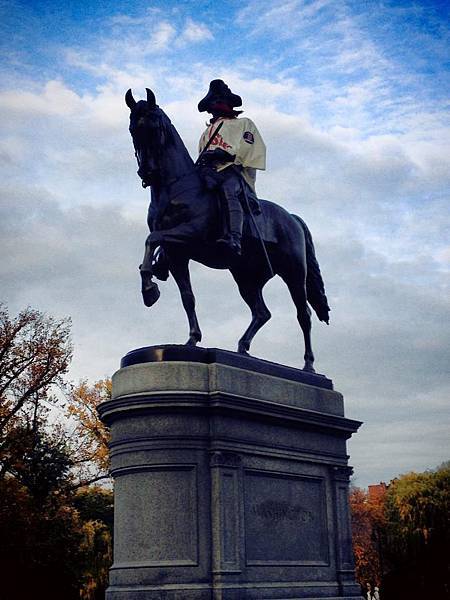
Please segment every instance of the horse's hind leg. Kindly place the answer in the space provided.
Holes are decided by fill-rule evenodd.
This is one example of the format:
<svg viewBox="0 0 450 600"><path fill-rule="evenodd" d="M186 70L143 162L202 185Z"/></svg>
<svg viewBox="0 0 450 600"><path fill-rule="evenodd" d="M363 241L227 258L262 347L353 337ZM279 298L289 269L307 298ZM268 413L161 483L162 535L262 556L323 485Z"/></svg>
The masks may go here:
<svg viewBox="0 0 450 600"><path fill-rule="evenodd" d="M247 354L253 339L258 330L271 318L271 314L264 301L262 294L262 286L248 281L241 281L235 277L238 284L239 291L242 297L249 307L252 314L252 320L249 326L241 338L238 343L238 353Z"/></svg>
<svg viewBox="0 0 450 600"><path fill-rule="evenodd" d="M195 298L192 289L187 259L174 259L170 256L169 260L170 270L178 286L184 308L188 318L189 326L189 337L185 345L195 345L201 341L202 336L196 314L195 307Z"/></svg>
<svg viewBox="0 0 450 600"><path fill-rule="evenodd" d="M301 277L301 271L287 274L280 274L287 285L297 310L297 319L302 330L304 338L305 351L304 356L305 363L304 366L304 371L315 372L313 365L314 363L314 357L311 344L311 312L307 303L305 277Z"/></svg>

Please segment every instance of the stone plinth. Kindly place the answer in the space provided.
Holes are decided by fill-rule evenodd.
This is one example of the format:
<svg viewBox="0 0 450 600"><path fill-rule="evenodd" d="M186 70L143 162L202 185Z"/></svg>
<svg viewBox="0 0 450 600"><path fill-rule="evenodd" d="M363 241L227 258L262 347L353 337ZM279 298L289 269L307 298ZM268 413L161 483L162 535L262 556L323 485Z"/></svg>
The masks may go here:
<svg viewBox="0 0 450 600"><path fill-rule="evenodd" d="M107 600L175 600L360 599L360 587L355 584L348 502L348 483L351 470L347 464L346 441L361 423L345 418L342 395L332 389L332 382L325 377L220 350L172 346L147 348L131 352L122 360L122 367L113 377L113 399L100 405L100 416L111 427L111 472L115 480L114 564L111 569Z"/></svg>

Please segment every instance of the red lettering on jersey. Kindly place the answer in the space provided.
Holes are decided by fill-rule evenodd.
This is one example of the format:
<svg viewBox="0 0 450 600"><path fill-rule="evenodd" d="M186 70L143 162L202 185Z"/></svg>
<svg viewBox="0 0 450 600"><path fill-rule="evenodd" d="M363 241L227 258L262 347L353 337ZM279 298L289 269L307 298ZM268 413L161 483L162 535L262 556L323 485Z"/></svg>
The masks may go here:
<svg viewBox="0 0 450 600"><path fill-rule="evenodd" d="M211 143L211 146L218 146L226 150L232 147L231 145L226 143L223 138L220 134L216 134L213 139Z"/></svg>

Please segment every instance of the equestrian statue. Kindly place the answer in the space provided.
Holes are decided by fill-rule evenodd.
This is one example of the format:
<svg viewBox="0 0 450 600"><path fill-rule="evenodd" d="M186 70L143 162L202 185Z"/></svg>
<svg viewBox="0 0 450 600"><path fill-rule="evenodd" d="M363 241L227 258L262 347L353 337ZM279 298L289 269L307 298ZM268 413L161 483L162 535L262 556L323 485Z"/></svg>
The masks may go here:
<svg viewBox="0 0 450 600"><path fill-rule="evenodd" d="M314 357L311 344L311 305L320 320L328 324L330 311L311 235L304 221L273 202L257 198L255 190L256 169L265 169L265 145L254 123L235 109L243 104L240 96L233 94L225 83L220 79L211 81L207 95L198 104L199 112L209 112L212 117L200 139L198 160L194 163L177 131L164 111L157 105L154 93L146 87L146 100L135 101L130 89L124 97L130 112L130 129L143 187L151 187L151 198L147 221L150 230L140 271L144 304L150 308L160 296L159 287L152 277L165 281L171 273L177 283L189 323L188 345L197 345L202 339L195 309L195 299L190 282L189 261L194 260L212 268L230 270L242 297L251 310L252 320L238 343L238 353L248 354L253 337L271 316L262 296L264 284L278 274L287 285L296 308L298 321L304 336L304 370L314 372Z"/></svg>

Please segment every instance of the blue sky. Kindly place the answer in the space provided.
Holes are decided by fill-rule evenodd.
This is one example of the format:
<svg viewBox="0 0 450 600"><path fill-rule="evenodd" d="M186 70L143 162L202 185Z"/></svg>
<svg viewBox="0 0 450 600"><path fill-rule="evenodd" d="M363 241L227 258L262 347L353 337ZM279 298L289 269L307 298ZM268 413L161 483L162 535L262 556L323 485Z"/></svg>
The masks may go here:
<svg viewBox="0 0 450 600"><path fill-rule="evenodd" d="M366 422L349 446L359 485L392 478L402 472L431 468L448 458L449 239L450 139L450 7L449 2L300 0L233 0L226 2L4 2L0 2L1 61L0 106L3 117L0 137L1 253L0 279L3 298L14 313L29 304L58 316L73 316L75 353L71 376L97 379L112 373L127 350L144 345L185 341L187 325L173 280L160 286L164 300L148 311L141 303L137 270L146 233L147 194L138 183L123 95L130 86L138 98L150 86L194 155L206 118L195 109L211 79L222 77L244 100L245 114L256 122L268 147L268 168L257 179L258 193L303 216L312 230L332 309L330 328L314 323L313 334L318 370L328 375L346 398L347 415ZM192 276L205 345L233 349L248 322L247 310L227 274L192 265ZM286 287L274 279L264 293L273 318L255 338L254 355L300 367L302 344Z"/></svg>
<svg viewBox="0 0 450 600"><path fill-rule="evenodd" d="M158 50L182 65L198 60L236 63L255 71L263 65L279 78L291 76L301 83L314 86L331 80L341 89L364 80L379 68L388 79L387 83L400 96L414 94L417 100L448 103L449 75L449 34L450 7L447 1L395 2L367 1L363 2L297 1L267 3L270 8L261 10L262 4L256 1L247 4L231 0L226 2L102 2L78 1L2 2L3 44L11 58L11 67L17 72L32 72L43 80L64 75L68 83L81 83L75 71L65 68L64 61L66 48L87 48L100 54L114 40L120 45L128 36L148 40L163 22L175 29L174 42L189 20L208 30L211 35L202 37L184 53L173 43ZM130 60L139 59L125 54L117 64L124 68ZM85 86L94 84L85 74ZM342 68L336 69L337 58Z"/></svg>
<svg viewBox="0 0 450 600"><path fill-rule="evenodd" d="M245 3L233 1L225 2L3 2L4 21L5 79L23 87L41 85L50 80L63 81L83 94L97 88L111 77L107 65L125 73L145 69L151 74L154 67L176 78L179 73L195 82L198 65L207 65L214 69L225 67L241 71L243 80L263 77L288 88L271 97L272 104L289 115L307 110L317 127L356 125L361 138L376 134L406 134L417 113L426 112L428 120L442 122L449 106L450 73L450 5L446 2L339 2L327 0L276 2L263 5L257 0ZM162 102L170 101L174 96L172 88L163 86L159 97ZM288 93L291 86L304 90L304 98Z"/></svg>

